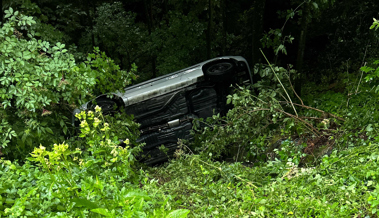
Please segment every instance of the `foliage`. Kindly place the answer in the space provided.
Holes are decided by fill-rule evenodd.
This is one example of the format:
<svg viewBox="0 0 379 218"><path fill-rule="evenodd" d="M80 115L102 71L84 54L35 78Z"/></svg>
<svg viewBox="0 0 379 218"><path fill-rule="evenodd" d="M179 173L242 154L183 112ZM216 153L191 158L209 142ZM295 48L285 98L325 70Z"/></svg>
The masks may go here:
<svg viewBox="0 0 379 218"><path fill-rule="evenodd" d="M113 127L108 124L102 115L100 107L96 107L96 111L83 112L77 115L81 122L82 149L73 147L66 143L54 144L51 151L42 146L35 148L28 160L22 166L10 161L1 160L0 171L2 175L0 179L0 190L1 198L0 215L10 217L32 216L49 217L72 217L80 216L101 217L101 215L108 217L132 217L136 216L151 217L185 217L190 211L185 209L171 210L166 201L159 202L145 191L139 188L148 182L143 171L138 172L133 168L134 156L139 147L132 148L128 137L124 142L126 147L120 147L118 137L111 137ZM129 126L135 125L131 120L127 120ZM170 198L161 194L160 198Z"/></svg>
<svg viewBox="0 0 379 218"><path fill-rule="evenodd" d="M238 91L232 95L228 96L227 103L233 104L233 108L228 112L225 118L215 115L207 120L201 133L195 135L196 141L197 151L201 151L203 155L218 158L231 152L235 156L236 160L244 160L247 158L251 161L265 160L267 152L273 151L272 145L279 139L277 136L288 137L296 135L299 136L305 134L320 134L313 122L299 116L291 100L295 94L288 95L287 90L291 90L291 85L289 73L296 74L292 70L288 71L283 68L259 65L256 65L254 72L263 78L252 86L260 93L256 95L248 88L239 87ZM297 103L296 108L305 106Z"/></svg>
<svg viewBox="0 0 379 218"><path fill-rule="evenodd" d="M286 217L290 216L303 217L371 217L378 213L378 197L377 190L378 178L377 173L379 149L377 142L365 146L361 146L341 152L335 151L329 156L323 157L319 167L299 167L291 161L277 159L254 167L247 167L239 163L228 163L214 162L195 156L189 156L173 161L163 168L152 168L150 175L151 179L161 181L144 187L148 192L169 193L174 196L173 205L182 205L191 210L191 217L206 217L210 216L219 217L239 216L270 217Z"/></svg>
<svg viewBox="0 0 379 218"><path fill-rule="evenodd" d="M135 74L137 70L137 66L134 64L131 65L131 70L128 72L124 70L121 70L119 66L115 64L113 60L106 55L105 52L100 52L99 48L95 47L93 53L88 54L87 60L79 66L80 73L84 72L88 72L91 78L96 78L96 86L92 89L95 91L91 94L98 95L106 93L113 91L123 90L126 86L130 85L132 81L136 79L136 75Z"/></svg>
<svg viewBox="0 0 379 218"><path fill-rule="evenodd" d="M373 87L375 92L379 92L378 80L379 74L379 60L376 60L368 66L365 66L361 67L361 70L367 74L365 77L365 81L370 83L372 87Z"/></svg>
<svg viewBox="0 0 379 218"><path fill-rule="evenodd" d="M365 80L366 82L370 82L375 90L376 93L378 93L379 91L378 79L379 75L379 59L378 61L376 56L375 56L368 66L362 66L361 68L362 74L364 71L367 75L365 76ZM371 29L377 30L379 26L379 22L374 18L373 20L374 20L370 28Z"/></svg>
<svg viewBox="0 0 379 218"><path fill-rule="evenodd" d="M97 7L96 14L93 22L95 23L93 28L88 31L96 36L96 43L104 50L108 51L108 54L118 63L127 68L133 64L143 53L145 53L154 46L149 40L146 29L141 28L140 24L136 23L136 14L125 10L120 2L114 2L112 3L104 3Z"/></svg>
<svg viewBox="0 0 379 218"><path fill-rule="evenodd" d="M90 94L110 92L123 88L129 84L135 77L136 66L132 65L132 72L121 70L112 60L95 48L94 53L89 55L86 62L77 65L72 54L70 54L63 44L59 42L53 45L48 42L36 38L38 34L33 27L36 23L34 18L23 14L11 8L5 11L5 16L8 20L3 25L0 30L0 48L2 55L0 59L0 118L2 122L0 132L2 149L11 144L3 153L10 157L17 158L28 153L37 145L41 143L46 144L57 143L56 138L68 133L70 123L66 113L72 108L85 102Z"/></svg>
<svg viewBox="0 0 379 218"><path fill-rule="evenodd" d="M379 4L375 1L370 2L355 0L348 0L343 2L335 1L334 4L322 11L318 19L312 21L309 31L313 38L308 41L309 44L306 55L309 59L307 62L310 68L308 72L314 76L314 80L321 78L320 74L324 76L336 76L337 72L341 72L343 68L355 72L357 77L360 72L356 70L363 65L368 60L376 56L377 52L377 33L370 31L370 24L372 20L377 14ZM330 84L343 80L340 78L334 78Z"/></svg>
<svg viewBox="0 0 379 218"><path fill-rule="evenodd" d="M283 36L283 30L279 29L272 30L272 28L268 33L264 35L261 41L262 41L262 44L263 48L273 48L274 50L275 55L277 56L279 53L280 52L286 55L287 55L287 50L285 44L288 43L292 43L294 39L295 38L290 35L286 36Z"/></svg>
<svg viewBox="0 0 379 218"><path fill-rule="evenodd" d="M370 28L371 29L375 29L376 31L379 27L379 21L374 18L373 19L374 21Z"/></svg>
<svg viewBox="0 0 379 218"><path fill-rule="evenodd" d="M152 36L153 42L160 51L154 54L157 56L157 68L161 75L176 71L187 67L196 61L194 61L193 54L199 54L201 50L205 46L204 35L205 25L199 21L197 17L192 14L185 15L178 13L172 12L167 15L167 25L162 25L162 28L155 31ZM200 55L200 56L195 59L205 58Z"/></svg>
<svg viewBox="0 0 379 218"><path fill-rule="evenodd" d="M283 85L286 90L291 89L292 83L291 85L291 80L298 77L298 73L293 69L291 65L288 66L288 69L278 66L272 66L269 64L267 65L259 63L254 66L253 71L254 74L259 76L261 79L253 84L253 88L258 92L267 91L271 91L281 95L285 95ZM278 82L280 80L283 86Z"/></svg>
<svg viewBox="0 0 379 218"><path fill-rule="evenodd" d="M295 9L290 9L283 12L278 12L280 17L285 18L283 26L279 29L270 29L267 33L263 34L263 36L261 40L263 48L273 48L275 56L278 56L279 52L283 54L287 55L287 51L286 44L291 44L295 38L291 35L285 35L284 31L285 27L290 20L294 19L295 16L299 16L308 22L319 13L321 7L326 7L330 4L334 4L334 0L316 0L300 1L294 0L290 3L297 5ZM308 4L311 5L310 8L313 13L307 12L306 9ZM301 30L304 32L305 30Z"/></svg>
<svg viewBox="0 0 379 218"><path fill-rule="evenodd" d="M50 43L33 39L34 31L28 33L29 40L24 38L17 28L21 30L27 30L28 26L36 23L32 17L19 15L17 11L13 13L12 7L6 13L5 17L9 17L9 21L5 23L1 29L0 36L2 40L1 47L3 55L1 60L2 66L2 76L0 80L2 85L1 94L2 105L5 110L8 107L16 107L20 109L19 116L26 116L29 112L33 112L53 103L58 103L60 98L69 102L71 97L76 97L80 98L81 93L68 84L83 80L87 86L91 86L93 81L86 81L82 76L76 79L72 78L74 73L68 71L75 65L73 57L68 54L64 44L58 43L54 46L50 46ZM61 95L64 90L68 95ZM26 110L22 114L21 110Z"/></svg>
<svg viewBox="0 0 379 218"><path fill-rule="evenodd" d="M272 135L279 134L273 129L273 125L277 125L286 124L281 122L285 119L285 112L280 104L275 97L275 92L261 92L256 98L252 95L250 90L246 89L242 89L240 93L229 97L228 101L234 103L234 108L230 110L225 118L225 120L219 116L216 115L209 119L205 127L198 140L202 142L200 150L209 156L218 158L222 153L227 151L230 146L237 146L238 150L242 152L246 149L253 158L265 154L267 150L266 143L261 143L258 141L254 141L254 139L261 139L267 142ZM286 119L285 122L293 122L293 119ZM270 134L269 138L267 134Z"/></svg>

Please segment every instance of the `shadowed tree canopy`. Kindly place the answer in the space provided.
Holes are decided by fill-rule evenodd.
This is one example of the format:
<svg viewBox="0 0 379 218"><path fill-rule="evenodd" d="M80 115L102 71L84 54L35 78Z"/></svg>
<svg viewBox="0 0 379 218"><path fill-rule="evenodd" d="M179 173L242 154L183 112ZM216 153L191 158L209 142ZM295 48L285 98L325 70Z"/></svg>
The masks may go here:
<svg viewBox="0 0 379 218"><path fill-rule="evenodd" d="M162 0L135 0L121 1L99 0L65 0L61 1L45 0L18 0L14 1L2 0L1 5L3 10L11 6L26 14L35 16L45 27L47 33L43 36L51 41L61 41L67 44L79 60L84 60L87 53L92 51L94 46L98 47L113 59L124 69L129 70L134 62L138 67L140 81L178 70L209 58L225 55L241 55L248 59L251 66L260 63L265 64L260 48L276 65L292 64L302 76L297 84L301 85L301 79L319 79L321 74L328 76L333 69L338 68L349 59L351 63L360 63L364 53L367 58L376 51L376 45L372 44L373 33L368 30L371 20L377 13L379 5L376 1L365 1L349 0L345 1L323 0L242 0L238 1L222 0Z"/></svg>

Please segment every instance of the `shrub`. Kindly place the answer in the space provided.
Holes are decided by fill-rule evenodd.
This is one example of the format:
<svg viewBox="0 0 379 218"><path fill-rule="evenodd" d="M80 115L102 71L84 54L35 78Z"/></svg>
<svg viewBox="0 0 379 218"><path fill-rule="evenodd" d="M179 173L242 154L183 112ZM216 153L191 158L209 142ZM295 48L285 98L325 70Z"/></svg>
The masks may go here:
<svg viewBox="0 0 379 218"><path fill-rule="evenodd" d="M103 216L110 217L132 217L136 216L169 217L186 217L188 210L171 210L166 201L159 202L145 191L140 188L148 182L147 177L142 170L138 171L133 167L135 151L138 146L133 148L128 139L123 140L127 146L121 147L117 137L112 137L112 130L113 126L106 122L98 106L95 112L83 112L77 115L81 122L82 149L73 147L66 143L55 144L51 150L41 146L35 149L24 165L19 165L10 161L1 160L0 169L1 176L0 181L0 192L1 196L0 215L10 217L32 216L45 217L76 217L80 216L99 217ZM129 126L134 126L133 122L129 120ZM170 198L161 194L160 198Z"/></svg>
<svg viewBox="0 0 379 218"><path fill-rule="evenodd" d="M88 55L87 61L77 64L73 55L69 53L64 44L58 42L53 45L46 41L39 39L35 27L36 23L35 18L24 15L11 9L5 11L6 21L0 29L0 75L0 118L1 122L0 129L0 150L9 158L22 158L40 144L47 146L64 139L70 132L70 111L75 107L82 104L94 93L115 91L125 87L135 78L134 73L137 67L133 66L133 72L122 71L112 60L95 48L94 53Z"/></svg>

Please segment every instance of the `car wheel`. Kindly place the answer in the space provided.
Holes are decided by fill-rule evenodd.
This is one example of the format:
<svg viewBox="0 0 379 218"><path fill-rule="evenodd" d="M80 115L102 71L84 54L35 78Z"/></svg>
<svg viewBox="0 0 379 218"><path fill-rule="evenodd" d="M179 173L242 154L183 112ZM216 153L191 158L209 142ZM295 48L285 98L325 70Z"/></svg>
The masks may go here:
<svg viewBox="0 0 379 218"><path fill-rule="evenodd" d="M235 70L235 65L231 62L220 62L212 65L207 68L204 73L206 77L210 78L211 80L218 81L225 81L226 79L230 79L232 76L232 74Z"/></svg>
<svg viewBox="0 0 379 218"><path fill-rule="evenodd" d="M110 113L115 112L115 109L118 105L115 101L107 98L98 98L100 99L96 99L94 103L90 106L91 110L95 110L96 105L97 105L102 109L102 113L105 114L112 114Z"/></svg>

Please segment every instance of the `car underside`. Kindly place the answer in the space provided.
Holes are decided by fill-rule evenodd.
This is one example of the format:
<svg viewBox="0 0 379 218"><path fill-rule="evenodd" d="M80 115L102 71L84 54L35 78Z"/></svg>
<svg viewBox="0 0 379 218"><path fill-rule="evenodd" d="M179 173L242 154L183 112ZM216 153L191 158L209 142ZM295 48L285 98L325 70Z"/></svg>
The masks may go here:
<svg viewBox="0 0 379 218"><path fill-rule="evenodd" d="M109 94L99 96L92 101L88 102L78 109L75 109L73 116L83 110L92 110L97 104L101 107L105 113L114 110L114 105L124 109L126 113L134 115L136 122L140 123L140 130L141 134L138 142L145 143L141 156L143 162L150 165L165 161L174 154L178 147L178 139L183 139L190 140L191 136L190 132L193 124L193 120L197 118L206 118L219 113L224 116L230 108L226 103L226 98L232 91L234 84L243 85L247 85L252 84L252 79L249 67L245 59L238 56L227 56L209 60L179 71L169 74L134 85L125 89L123 93L112 93L114 97L109 99ZM165 153L160 148L163 144L165 148ZM72 124L76 125L74 119Z"/></svg>

